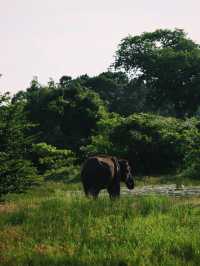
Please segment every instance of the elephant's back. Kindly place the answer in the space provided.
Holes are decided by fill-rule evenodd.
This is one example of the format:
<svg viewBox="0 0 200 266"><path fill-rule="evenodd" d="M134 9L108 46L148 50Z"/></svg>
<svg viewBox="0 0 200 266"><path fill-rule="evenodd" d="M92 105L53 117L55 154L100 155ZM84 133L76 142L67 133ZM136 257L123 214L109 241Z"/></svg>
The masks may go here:
<svg viewBox="0 0 200 266"><path fill-rule="evenodd" d="M110 181L111 177L112 178L114 171L114 167L112 162L110 158L102 157L97 157L89 157L83 165L81 173L81 178L83 182L88 183L101 184L106 186Z"/></svg>

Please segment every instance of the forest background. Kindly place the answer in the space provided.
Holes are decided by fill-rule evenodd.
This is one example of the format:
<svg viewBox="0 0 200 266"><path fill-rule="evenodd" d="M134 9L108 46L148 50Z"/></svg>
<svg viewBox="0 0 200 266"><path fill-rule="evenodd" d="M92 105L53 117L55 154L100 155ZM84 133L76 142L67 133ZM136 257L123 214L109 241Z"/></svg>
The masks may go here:
<svg viewBox="0 0 200 266"><path fill-rule="evenodd" d="M73 78L67 75L61 77L57 84L52 78L46 85L41 85L35 77L31 82L30 87L23 91L19 91L12 97L7 93L0 95L0 196L9 192L20 192L33 184L49 180L68 182L78 181L80 177L80 165L88 156L100 153L109 154L128 159L135 175L146 175L177 174L182 178L199 179L200 159L200 45L188 38L184 30L178 29L172 30L160 29L153 32L146 32L140 35L130 36L122 39L115 54L115 60L109 67L108 71L92 77L86 74Z"/></svg>

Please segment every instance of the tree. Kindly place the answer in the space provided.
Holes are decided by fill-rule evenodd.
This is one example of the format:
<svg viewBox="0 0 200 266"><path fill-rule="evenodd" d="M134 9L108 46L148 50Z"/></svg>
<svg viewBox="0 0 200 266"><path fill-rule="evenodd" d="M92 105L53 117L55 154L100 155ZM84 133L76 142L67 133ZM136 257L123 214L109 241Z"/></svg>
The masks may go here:
<svg viewBox="0 0 200 266"><path fill-rule="evenodd" d="M42 87L37 81L33 81L29 89L27 88L25 108L30 122L35 124L38 126L33 131L39 135L38 141L43 142L61 148L68 148L78 153L80 152L80 146L88 144L92 132L96 130L96 124L106 111L106 109L98 94L86 88L78 82L72 80L68 77L63 77L59 84L52 83Z"/></svg>
<svg viewBox="0 0 200 266"><path fill-rule="evenodd" d="M12 103L9 94L0 95L0 151L10 156L10 158L21 158L19 159L25 158L30 147L31 146L32 136L29 135L29 131L32 126L27 120L24 110L24 103L20 101Z"/></svg>
<svg viewBox="0 0 200 266"><path fill-rule="evenodd" d="M115 72L107 71L109 72L104 72L100 74L97 76L89 78L88 76L82 76L77 79L80 82L86 87L94 91L99 94L101 98L105 103L108 107L109 111L113 112L122 113L123 115L123 111L121 108L121 102L123 102L126 91L127 86L129 82L128 78L126 74L122 72Z"/></svg>
<svg viewBox="0 0 200 266"><path fill-rule="evenodd" d="M131 74L135 80L142 80L147 89L147 93L145 97L145 102L148 107L148 111L166 115L171 115L179 117L191 116L196 112L200 102L200 46L188 38L183 30L175 29L174 31L170 30L158 30L148 33L144 33L138 36L129 36L122 40L116 53L116 56L114 64L115 69L121 69Z"/></svg>
<svg viewBox="0 0 200 266"><path fill-rule="evenodd" d="M26 121L26 117L24 111L24 103L19 101L14 103L12 103L8 93L0 96L0 197L4 194L11 192L19 192L29 186L36 181L37 176L37 172L36 170L28 159L28 154L31 148L32 136L28 134L31 125Z"/></svg>

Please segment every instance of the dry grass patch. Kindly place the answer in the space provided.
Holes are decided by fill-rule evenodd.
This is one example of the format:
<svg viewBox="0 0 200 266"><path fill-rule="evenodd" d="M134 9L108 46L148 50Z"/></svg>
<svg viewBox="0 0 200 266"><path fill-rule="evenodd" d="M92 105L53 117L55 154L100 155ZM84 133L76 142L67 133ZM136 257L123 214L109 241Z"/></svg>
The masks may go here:
<svg viewBox="0 0 200 266"><path fill-rule="evenodd" d="M0 204L0 213L9 213L17 210L18 208L18 206L14 203L2 203L4 204Z"/></svg>

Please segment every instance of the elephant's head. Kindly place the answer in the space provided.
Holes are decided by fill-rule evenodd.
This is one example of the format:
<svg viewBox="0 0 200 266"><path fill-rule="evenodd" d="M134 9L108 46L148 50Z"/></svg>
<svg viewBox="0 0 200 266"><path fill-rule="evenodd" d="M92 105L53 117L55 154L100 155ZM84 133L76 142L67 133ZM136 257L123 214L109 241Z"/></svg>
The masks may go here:
<svg viewBox="0 0 200 266"><path fill-rule="evenodd" d="M120 170L121 180L124 181L128 189L133 189L134 187L134 178L132 174L131 168L127 160L121 159L119 160L118 161L120 168Z"/></svg>

